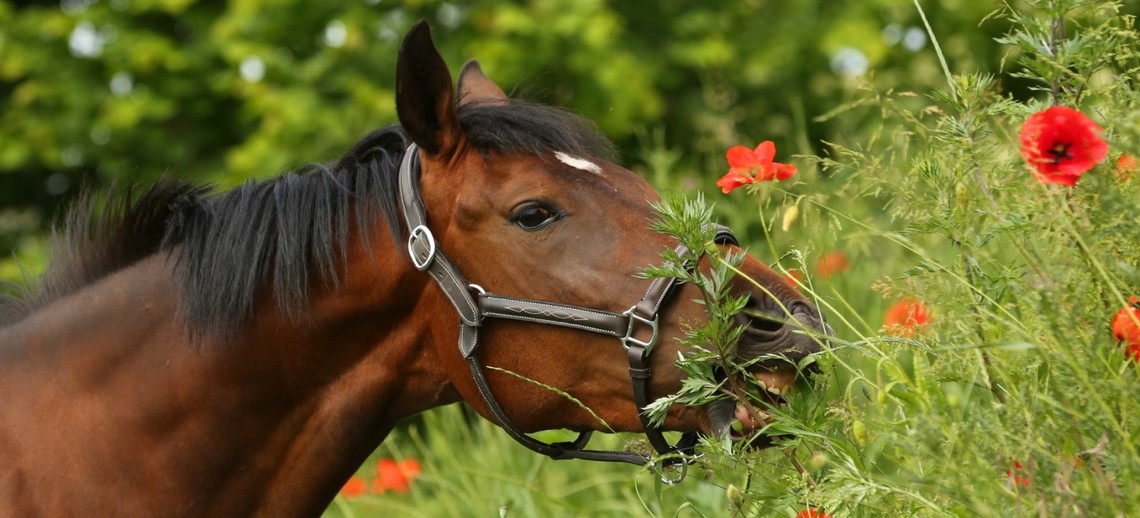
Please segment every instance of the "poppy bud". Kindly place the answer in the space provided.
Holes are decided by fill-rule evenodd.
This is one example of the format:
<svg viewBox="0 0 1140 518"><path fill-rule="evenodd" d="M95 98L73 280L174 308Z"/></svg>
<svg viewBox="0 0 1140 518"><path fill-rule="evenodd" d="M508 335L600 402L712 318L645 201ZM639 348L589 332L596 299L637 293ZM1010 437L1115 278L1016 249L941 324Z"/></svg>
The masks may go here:
<svg viewBox="0 0 1140 518"><path fill-rule="evenodd" d="M826 454L819 452L815 452L808 458L808 465L810 469L816 470L820 470L824 468L828 462L828 457Z"/></svg>
<svg viewBox="0 0 1140 518"><path fill-rule="evenodd" d="M782 231L788 231L791 226L797 221L799 213L798 205L792 205L785 210L781 226Z"/></svg>
<svg viewBox="0 0 1140 518"><path fill-rule="evenodd" d="M743 503L743 493L738 487L733 484L729 484L726 489L726 496L732 509L740 509L740 507Z"/></svg>
<svg viewBox="0 0 1140 518"><path fill-rule="evenodd" d="M855 420L852 424L852 434L857 444L864 447L867 443L868 437L866 425L860 420Z"/></svg>

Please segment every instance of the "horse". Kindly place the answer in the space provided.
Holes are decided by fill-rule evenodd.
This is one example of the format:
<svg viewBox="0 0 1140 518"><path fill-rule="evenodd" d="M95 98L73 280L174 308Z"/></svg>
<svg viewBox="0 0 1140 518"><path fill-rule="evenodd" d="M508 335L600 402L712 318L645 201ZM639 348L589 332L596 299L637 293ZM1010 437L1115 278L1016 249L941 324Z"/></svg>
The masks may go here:
<svg viewBox="0 0 1140 518"><path fill-rule="evenodd" d="M586 450L589 431L641 432L660 444L662 430L724 434L736 416L731 408L671 407L660 427L649 424L641 410L648 400L679 390L684 374L673 364L686 331L709 320L696 287L673 279L649 281L636 275L678 242L649 228L658 194L638 175L613 163L613 146L584 119L560 109L508 98L473 60L464 65L455 84L423 21L411 28L398 52L396 96L398 124L374 131L338 160L222 192L166 179L143 191L73 208L55 239L53 256L39 285L9 297L0 309L0 516L317 515L328 506L342 485L401 419L441 405L463 401L531 448L553 457L648 463L653 459L634 453ZM746 255L739 269L757 283L734 279L731 293L748 296L751 309L788 317L781 323L747 321L736 351L743 361L779 354L787 363L755 362L755 375L775 393L787 390L797 377L793 363L821 349L807 330L826 330L816 307L763 262ZM539 443L525 433L555 428L581 431L580 441L554 444ZM715 245L743 255L728 231L720 230ZM665 442L664 453L688 450Z"/></svg>

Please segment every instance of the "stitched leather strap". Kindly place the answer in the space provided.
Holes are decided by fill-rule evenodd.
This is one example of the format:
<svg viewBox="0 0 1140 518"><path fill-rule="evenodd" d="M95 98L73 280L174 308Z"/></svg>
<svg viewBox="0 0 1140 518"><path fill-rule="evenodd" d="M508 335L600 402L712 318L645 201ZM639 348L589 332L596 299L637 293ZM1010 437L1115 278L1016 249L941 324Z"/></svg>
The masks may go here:
<svg viewBox="0 0 1140 518"><path fill-rule="evenodd" d="M413 170L418 172L418 147L413 144L407 150L400 166L398 179L402 209L409 232L408 251L416 268L428 272L443 290L458 312L461 319L465 325L478 326L481 319L478 309L468 283L462 273L447 259L427 225L427 217L417 185L419 176L413 174Z"/></svg>
<svg viewBox="0 0 1140 518"><path fill-rule="evenodd" d="M478 305L484 317L492 317L568 327L612 336L618 338L622 337L627 329L629 318L623 315L602 310L596 310L548 302L541 302L490 294L480 294L478 300Z"/></svg>

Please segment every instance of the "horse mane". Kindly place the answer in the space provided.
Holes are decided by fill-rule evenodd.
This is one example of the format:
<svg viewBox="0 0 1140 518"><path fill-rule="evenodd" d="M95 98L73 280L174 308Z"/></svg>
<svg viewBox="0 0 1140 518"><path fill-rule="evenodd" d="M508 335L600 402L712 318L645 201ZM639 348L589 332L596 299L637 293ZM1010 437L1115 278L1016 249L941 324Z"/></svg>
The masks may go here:
<svg viewBox="0 0 1140 518"><path fill-rule="evenodd" d="M202 189L182 182L160 182L135 198L133 188L119 189L113 187L107 196L100 198L94 192L86 191L68 208L60 223L53 228L50 241L52 255L37 286L22 287L11 284L5 285L10 294L0 294L0 327L14 322L57 299L73 293L98 280L158 251L165 232L167 219L191 198L197 195Z"/></svg>
<svg viewBox="0 0 1140 518"><path fill-rule="evenodd" d="M338 270L346 255L351 220L363 239L373 234L375 224L386 223L394 240L405 235L398 209L397 168L409 141L399 126L388 126L366 136L333 165L314 164L263 182L249 181L232 190L216 193L214 189L175 181L160 181L135 198L130 190L109 196L101 211L93 210L96 198L87 194L67 212L62 228L53 230L53 255L38 286L0 300L0 327L10 324L53 302L156 253L167 253L176 266L180 312L190 332L198 336L231 336L252 316L257 295L261 289L271 286L279 309L297 317L307 304L313 279L319 279L334 290L339 284ZM554 151L612 159L613 147L587 120L561 109L515 100L505 104L470 103L458 109L459 120L471 145L478 150L537 155Z"/></svg>

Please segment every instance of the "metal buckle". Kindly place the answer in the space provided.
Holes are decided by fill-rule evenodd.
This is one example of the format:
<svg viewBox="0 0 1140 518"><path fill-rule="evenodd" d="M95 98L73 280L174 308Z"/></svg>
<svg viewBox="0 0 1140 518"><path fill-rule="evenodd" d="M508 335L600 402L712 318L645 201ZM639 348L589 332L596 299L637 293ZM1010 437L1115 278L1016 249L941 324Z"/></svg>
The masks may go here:
<svg viewBox="0 0 1140 518"><path fill-rule="evenodd" d="M658 472L661 482L667 485L675 485L681 482L686 478L688 467L690 462L684 459L683 459L678 462L663 464ZM677 473L675 478L670 478L667 473L668 470L675 470Z"/></svg>
<svg viewBox="0 0 1140 518"><path fill-rule="evenodd" d="M651 349L658 339L658 315L654 314L652 319L648 319L637 314L636 311L637 306L633 306L621 315L628 317L629 321L626 335L620 339L623 345L628 351L631 344L640 346L646 349L646 354ZM636 330L637 322L649 326L652 332L651 336L647 342L643 342L633 337Z"/></svg>
<svg viewBox="0 0 1140 518"><path fill-rule="evenodd" d="M419 225L411 230L407 246L409 254L415 268L420 271L424 271L430 266L433 261L437 251L436 242L432 233L425 225ZM417 257L414 244L419 239L426 239L428 246L427 257L421 261Z"/></svg>
<svg viewBox="0 0 1140 518"><path fill-rule="evenodd" d="M673 451L669 456L659 460L657 464L658 469L657 472L660 478L661 482L667 485L674 485L679 483L686 478L689 465L694 464L699 460L704 457L703 453L697 454L691 453L686 453L680 450L674 444ZM671 478L668 475L669 470L675 472L675 476Z"/></svg>

